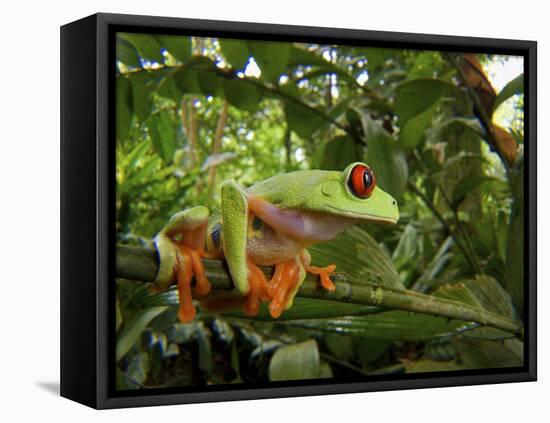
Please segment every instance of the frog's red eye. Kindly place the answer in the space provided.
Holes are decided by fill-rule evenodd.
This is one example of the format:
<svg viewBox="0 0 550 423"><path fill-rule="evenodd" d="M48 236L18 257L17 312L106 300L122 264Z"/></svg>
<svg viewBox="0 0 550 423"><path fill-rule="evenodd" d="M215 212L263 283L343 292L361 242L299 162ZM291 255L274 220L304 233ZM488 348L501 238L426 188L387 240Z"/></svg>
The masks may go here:
<svg viewBox="0 0 550 423"><path fill-rule="evenodd" d="M370 196L376 185L376 179L374 173L371 168L365 165L359 164L354 167L350 173L348 181L348 185L352 193L357 196L361 198L367 198Z"/></svg>

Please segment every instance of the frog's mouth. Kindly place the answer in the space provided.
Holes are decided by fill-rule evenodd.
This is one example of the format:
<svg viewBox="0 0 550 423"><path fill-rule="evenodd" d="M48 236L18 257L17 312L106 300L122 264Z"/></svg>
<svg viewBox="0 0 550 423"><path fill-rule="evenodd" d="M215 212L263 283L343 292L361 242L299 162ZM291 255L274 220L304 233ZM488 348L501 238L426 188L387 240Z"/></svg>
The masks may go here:
<svg viewBox="0 0 550 423"><path fill-rule="evenodd" d="M330 209L338 212L338 216L339 215L360 220L378 223L385 224L397 224L398 219L385 216L378 216L370 214L364 214L347 211L342 210L331 206L326 206Z"/></svg>

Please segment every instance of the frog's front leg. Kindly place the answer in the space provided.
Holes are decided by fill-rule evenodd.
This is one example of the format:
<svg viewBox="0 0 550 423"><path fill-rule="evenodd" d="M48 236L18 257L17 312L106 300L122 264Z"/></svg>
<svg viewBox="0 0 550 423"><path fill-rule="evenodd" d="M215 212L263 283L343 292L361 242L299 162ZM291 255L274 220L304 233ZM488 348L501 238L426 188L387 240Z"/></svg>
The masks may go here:
<svg viewBox="0 0 550 423"><path fill-rule="evenodd" d="M221 185L221 211L223 226L223 251L236 289L239 295L247 297L242 302L244 312L249 315L258 314L260 301L269 299L267 292L267 281L261 269L252 262L247 256L247 251L248 233L247 235L249 213L246 193L233 181L227 181Z"/></svg>
<svg viewBox="0 0 550 423"><path fill-rule="evenodd" d="M194 274L196 281L195 292L200 295L206 295L210 291L211 286L205 275L201 259L205 254L204 250L209 213L207 208L199 206L175 214L155 237L154 242L159 254L159 269L154 283L155 287L161 290L166 290L176 275L177 281L180 306L178 314L179 318L182 322L189 322L195 317L196 311L192 301L191 286L191 281Z"/></svg>
<svg viewBox="0 0 550 423"><path fill-rule="evenodd" d="M326 289L330 291L335 291L336 287L330 278L331 274L335 271L337 265L332 264L325 267L311 266L311 256L307 250L303 250L300 255L300 259L303 265L306 272L314 274L319 276L322 286Z"/></svg>

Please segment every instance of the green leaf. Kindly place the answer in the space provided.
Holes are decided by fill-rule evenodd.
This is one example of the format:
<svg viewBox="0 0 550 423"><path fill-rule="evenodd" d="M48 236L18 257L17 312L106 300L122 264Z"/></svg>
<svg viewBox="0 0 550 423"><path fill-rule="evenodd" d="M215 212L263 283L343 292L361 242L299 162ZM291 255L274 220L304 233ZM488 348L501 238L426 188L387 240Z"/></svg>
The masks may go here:
<svg viewBox="0 0 550 423"><path fill-rule="evenodd" d="M318 75L333 74L337 74L341 78L350 81L355 84L356 82L355 77L335 64L328 61L314 51L310 51L300 47L295 46L291 46L289 58L287 64L288 67L292 68L300 65L305 66L313 67L313 70L307 71L306 76L307 78L311 79Z"/></svg>
<svg viewBox="0 0 550 423"><path fill-rule="evenodd" d="M222 54L227 61L232 67L234 69L239 70L244 69L248 62L250 55L247 42L243 40L241 40L218 38L218 40Z"/></svg>
<svg viewBox="0 0 550 423"><path fill-rule="evenodd" d="M437 297L460 301L506 317L512 320L518 320L517 312L514 307L510 296L494 278L484 275L480 275L476 279L466 280L456 283L443 285L436 290L433 295ZM469 338L488 339L507 339L515 336L509 332L489 327L478 327L464 334Z"/></svg>
<svg viewBox="0 0 550 423"><path fill-rule="evenodd" d="M405 189L408 176L408 167L404 153L393 137L388 132L384 130L380 123L374 120L366 113L359 112L367 144L367 149L366 162L373 168L377 178L377 184L391 195L399 199L402 195Z"/></svg>
<svg viewBox="0 0 550 423"><path fill-rule="evenodd" d="M198 76L198 81L202 92L205 96L224 97L224 92L221 79L216 73L207 71L199 71Z"/></svg>
<svg viewBox="0 0 550 423"><path fill-rule="evenodd" d="M277 82L281 74L285 71L290 54L290 44L281 42L253 41L248 41L248 48L262 72L261 79L271 82Z"/></svg>
<svg viewBox="0 0 550 423"><path fill-rule="evenodd" d="M459 126L466 129L472 131L472 133L481 137L485 137L485 131L480 122L478 118L471 118L453 117L433 126L433 130L438 132L444 129L448 128L455 129L454 126Z"/></svg>
<svg viewBox="0 0 550 423"><path fill-rule="evenodd" d="M307 50L303 48L295 46L291 46L287 66L291 67L295 67L300 65L322 67L334 65L321 57L321 56L312 51Z"/></svg>
<svg viewBox="0 0 550 423"><path fill-rule="evenodd" d="M284 312L276 321L283 321L301 319L306 319L324 317L334 317L356 315L363 315L380 311L379 307L368 306L332 301L314 299L298 297L294 298L292 307ZM268 303L262 303L258 314L252 320L267 321L273 321L268 308ZM243 312L236 310L226 313L226 315L244 318L248 317Z"/></svg>
<svg viewBox="0 0 550 423"><path fill-rule="evenodd" d="M326 333L323 338L326 345L331 354L341 359L348 361L352 359L354 355L354 338L350 336L346 336L341 334L330 333Z"/></svg>
<svg viewBox="0 0 550 423"><path fill-rule="evenodd" d="M405 363L405 367L406 373L416 373L437 372L457 370L462 370L468 367L459 364L454 361L442 361L436 360L422 359L415 361L410 361Z"/></svg>
<svg viewBox="0 0 550 423"><path fill-rule="evenodd" d="M358 285L373 284L382 287L401 290L405 289L401 280L390 257L370 235L359 227L353 227L329 242L314 245L307 249L312 254L312 263L317 266L325 266L331 264L337 264L336 272L342 272L347 274L353 283Z"/></svg>
<svg viewBox="0 0 550 423"><path fill-rule="evenodd" d="M163 63L164 58L161 52L161 47L153 35L144 34L126 33L118 33L118 36L124 39L134 46L138 52L141 57L146 60L152 62Z"/></svg>
<svg viewBox="0 0 550 423"><path fill-rule="evenodd" d="M407 268L413 260L418 257L418 231L413 223L409 223L405 226L398 243L393 252L392 256L392 260L397 269Z"/></svg>
<svg viewBox="0 0 550 423"><path fill-rule="evenodd" d="M174 74L174 78L176 82L178 87L182 93L189 94L196 94L200 95L204 93L203 92L199 83L199 74L200 72L194 69L184 68L179 70Z"/></svg>
<svg viewBox="0 0 550 423"><path fill-rule="evenodd" d="M155 37L160 46L165 48L171 55L179 61L184 63L188 61L191 57L192 53L192 47L191 38L189 37L173 35L156 35Z"/></svg>
<svg viewBox="0 0 550 423"><path fill-rule="evenodd" d="M222 84L222 77L218 74L219 70L214 62L209 58L202 56L196 56L191 59L186 68L181 69L176 72L174 76L179 87L183 93L189 93L203 95L209 95L224 98L224 94Z"/></svg>
<svg viewBox="0 0 550 423"><path fill-rule="evenodd" d="M399 50L394 49L378 48L361 48L358 52L364 55L367 59L367 69L371 72L381 67L384 63L384 62L390 58L395 57Z"/></svg>
<svg viewBox="0 0 550 423"><path fill-rule="evenodd" d="M334 138L328 142L324 148L323 157L321 163L321 168L328 170L343 170L348 165L353 162L362 160L363 146L357 146L354 140L348 136L340 136Z"/></svg>
<svg viewBox="0 0 550 423"><path fill-rule="evenodd" d="M122 140L127 138L130 128L132 117L132 87L129 79L123 76L121 76L116 78L116 129L117 139Z"/></svg>
<svg viewBox="0 0 550 423"><path fill-rule="evenodd" d="M163 78L159 84L156 92L159 96L163 97L168 98L179 104L181 102L182 94L181 90L177 83L174 75L168 75Z"/></svg>
<svg viewBox="0 0 550 423"><path fill-rule="evenodd" d="M315 340L311 339L297 344L281 346L274 354L269 365L269 377L271 381L302 380L319 378L321 375L321 366L318 347Z"/></svg>
<svg viewBox="0 0 550 423"><path fill-rule="evenodd" d="M199 368L208 375L212 375L213 364L212 349L210 339L210 331L206 327L202 321L196 324L195 335L197 340L198 348L198 353L199 357L198 364Z"/></svg>
<svg viewBox="0 0 550 423"><path fill-rule="evenodd" d="M432 105L432 106L408 120L403 126L399 133L399 142L403 148L409 151L413 150L424 138L425 132L431 125L437 106L437 102Z"/></svg>
<svg viewBox="0 0 550 423"><path fill-rule="evenodd" d="M446 90L454 86L444 81L436 79L416 79L405 82L396 89L396 95L394 108L399 120L400 125L402 126L411 118L431 108L436 103Z"/></svg>
<svg viewBox="0 0 550 423"><path fill-rule="evenodd" d="M149 115L151 107L151 97L153 89L150 77L147 72L143 71L141 72L137 72L130 74L129 79L131 81L132 89L132 98L133 110L139 121L143 121Z"/></svg>
<svg viewBox="0 0 550 423"><path fill-rule="evenodd" d="M519 367L523 366L523 343L517 339L513 339L502 341L480 340L464 338L456 341L454 344L461 361L466 368L473 369L484 369L510 367Z"/></svg>
<svg viewBox="0 0 550 423"><path fill-rule="evenodd" d="M316 113L313 107L309 107L305 104L287 99L285 99L285 114L289 128L295 132L296 134L305 139L309 139L317 130L326 126L328 122L318 113Z"/></svg>
<svg viewBox="0 0 550 423"><path fill-rule="evenodd" d="M460 180L456 185L453 191L452 196L452 203L455 208L459 206L461 202L465 199L468 194L486 183L495 181L495 178L483 175L473 175Z"/></svg>
<svg viewBox="0 0 550 423"><path fill-rule="evenodd" d="M149 355L143 351L132 356L129 361L126 371L127 381L129 384L133 384L137 388L141 387L144 382L145 382L150 371L150 364Z"/></svg>
<svg viewBox="0 0 550 423"><path fill-rule="evenodd" d="M495 100L493 108L493 111L496 111L501 104L514 95L524 93L524 74L522 73L510 82L500 91Z"/></svg>
<svg viewBox="0 0 550 423"><path fill-rule="evenodd" d="M364 316L352 316L288 321L280 323L309 329L356 336L365 338L387 340L416 341L424 341L440 337L455 335L479 326L475 323L458 320L452 320L442 317L396 310L372 314Z"/></svg>
<svg viewBox="0 0 550 423"><path fill-rule="evenodd" d="M123 323L123 319L120 307L120 302L117 298L115 305L115 310L116 330L117 333Z"/></svg>
<svg viewBox="0 0 550 423"><path fill-rule="evenodd" d="M155 149L165 162L169 163L172 161L176 147L176 134L174 125L169 112L165 110L162 110L148 118L147 125L150 131L153 142L153 145Z"/></svg>
<svg viewBox="0 0 550 423"><path fill-rule="evenodd" d="M523 160L518 166L511 171L512 181L513 203L508 230L505 265L506 271L506 288L512 297L515 306L522 316L524 312L523 306L524 300L524 210L524 183Z"/></svg>
<svg viewBox="0 0 550 423"><path fill-rule="evenodd" d="M133 68L137 68L141 67L138 51L133 47L133 45L124 39L117 36L116 41L116 60L122 62L128 67Z"/></svg>
<svg viewBox="0 0 550 423"><path fill-rule="evenodd" d="M153 307L139 311L129 322L125 323L123 329L117 337L116 352L116 360L117 362L126 355L126 353L130 350L140 337L143 332L152 320L166 310L168 308L163 306L164 307Z"/></svg>
<svg viewBox="0 0 550 423"><path fill-rule="evenodd" d="M253 85L242 79L223 79L223 88L227 101L234 106L242 110L249 111L254 111L258 109L258 106L262 96L261 92Z"/></svg>

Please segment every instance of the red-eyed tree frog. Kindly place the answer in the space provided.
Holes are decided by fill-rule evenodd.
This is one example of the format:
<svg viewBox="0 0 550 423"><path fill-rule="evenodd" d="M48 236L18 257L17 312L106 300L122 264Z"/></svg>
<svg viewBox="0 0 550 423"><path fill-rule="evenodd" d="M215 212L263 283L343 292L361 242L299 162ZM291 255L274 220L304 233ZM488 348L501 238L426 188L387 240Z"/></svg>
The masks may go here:
<svg viewBox="0 0 550 423"><path fill-rule="evenodd" d="M244 189L233 181L225 181L221 187L221 207L210 216L207 208L199 206L176 213L155 237L154 242L159 255L159 267L154 286L160 290L167 289L173 281L177 280L180 305L178 315L181 322L190 322L197 314L192 299L191 279L194 275L196 281L194 292L206 309L221 309L239 305L247 315L255 315L259 310L259 301L270 301L269 308L272 317L276 318L289 308L307 272L318 275L322 286L334 292L335 286L330 277L336 266L332 265L322 268L311 265L311 258L306 248L316 243L329 241L354 224L362 221L395 224L400 217L396 200L377 186L374 171L365 164L357 162L349 165L344 171L304 170L277 175ZM211 286L206 277L201 258L217 258L226 260L237 294L220 298L209 295ZM270 282L258 266L276 266Z"/></svg>

